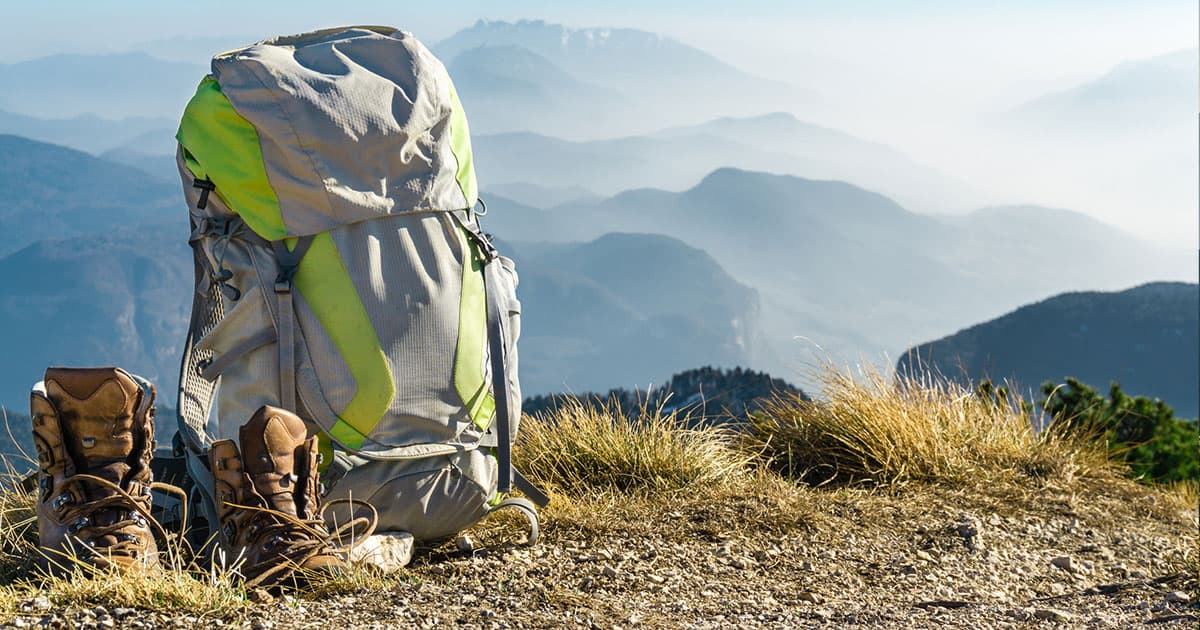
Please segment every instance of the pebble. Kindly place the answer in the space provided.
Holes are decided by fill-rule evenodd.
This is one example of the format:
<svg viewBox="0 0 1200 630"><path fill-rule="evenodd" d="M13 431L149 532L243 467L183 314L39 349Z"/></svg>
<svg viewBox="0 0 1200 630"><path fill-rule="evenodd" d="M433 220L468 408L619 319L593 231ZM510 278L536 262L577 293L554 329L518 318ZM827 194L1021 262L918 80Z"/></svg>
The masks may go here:
<svg viewBox="0 0 1200 630"><path fill-rule="evenodd" d="M611 578L615 578L619 576L619 571L615 568L609 565L605 565L602 570L602 574L606 577Z"/></svg>
<svg viewBox="0 0 1200 630"><path fill-rule="evenodd" d="M1042 608L1033 611L1033 616L1038 619L1062 623L1072 620L1072 615L1064 611L1050 608Z"/></svg>
<svg viewBox="0 0 1200 630"><path fill-rule="evenodd" d="M1180 591L1174 591L1167 593L1165 598L1167 602L1174 603L1187 603L1191 601L1191 598L1187 594Z"/></svg>
<svg viewBox="0 0 1200 630"><path fill-rule="evenodd" d="M1053 558L1050 562L1051 565L1064 570L1069 571L1073 570L1074 564L1071 556L1060 556Z"/></svg>
<svg viewBox="0 0 1200 630"><path fill-rule="evenodd" d="M474 552L475 546L471 538L464 534L456 537L455 544L456 548L461 552L466 553Z"/></svg>
<svg viewBox="0 0 1200 630"><path fill-rule="evenodd" d="M805 602L813 604L821 604L824 600L819 594L807 591L803 591L797 595L798 599Z"/></svg>

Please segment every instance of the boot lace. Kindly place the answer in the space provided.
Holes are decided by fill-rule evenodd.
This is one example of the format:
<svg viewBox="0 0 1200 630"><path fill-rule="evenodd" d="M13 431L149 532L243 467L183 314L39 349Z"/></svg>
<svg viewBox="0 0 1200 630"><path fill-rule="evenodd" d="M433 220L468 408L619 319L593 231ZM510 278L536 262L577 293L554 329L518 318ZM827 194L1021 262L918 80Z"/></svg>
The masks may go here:
<svg viewBox="0 0 1200 630"><path fill-rule="evenodd" d="M315 518L302 518L271 508L226 503L231 507L256 513L248 522L249 544L269 551L273 557L245 570L247 577L254 576L245 583L248 588L270 587L280 583L310 560L321 555L346 554L376 530L378 518L377 510L368 503L346 499L337 499L326 503ZM366 506L370 511L370 515L357 517L331 531L325 525L325 512L333 505ZM348 538L346 545L340 542Z"/></svg>
<svg viewBox="0 0 1200 630"><path fill-rule="evenodd" d="M113 493L98 499L75 503L61 499L69 494L63 491L55 501L63 500L62 512L67 522L67 534L80 550L85 550L101 558L122 557L135 561L146 549L140 537L124 531L128 527L148 528L165 544L172 538L150 512L151 497L149 493L135 496L120 485L102 477L83 473L78 473L66 479L63 486L92 484ZM187 523L187 495L180 487L160 482L152 482L146 487L151 491L160 491L180 499L182 522ZM109 524L101 525L97 523L97 517L106 511L114 511L124 516ZM97 545L97 541L111 535L116 540L108 544ZM54 551L60 555L68 556L68 552Z"/></svg>

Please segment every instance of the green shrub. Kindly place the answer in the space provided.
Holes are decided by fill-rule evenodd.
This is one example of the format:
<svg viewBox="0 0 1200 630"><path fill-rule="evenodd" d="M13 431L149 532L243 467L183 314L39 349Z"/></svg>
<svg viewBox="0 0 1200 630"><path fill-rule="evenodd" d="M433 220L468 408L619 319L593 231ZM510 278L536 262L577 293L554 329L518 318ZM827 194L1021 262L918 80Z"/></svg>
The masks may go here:
<svg viewBox="0 0 1200 630"><path fill-rule="evenodd" d="M1105 439L1110 450L1130 467L1131 476L1145 481L1168 482L1200 479L1200 433L1195 422L1175 417L1173 409L1163 401L1140 396L1132 397L1122 392L1118 383L1111 384L1107 400L1098 391L1074 378L1067 378L1063 385L1047 381L1042 387L1043 396L1042 407L1052 419L1050 431L1069 434L1091 434Z"/></svg>

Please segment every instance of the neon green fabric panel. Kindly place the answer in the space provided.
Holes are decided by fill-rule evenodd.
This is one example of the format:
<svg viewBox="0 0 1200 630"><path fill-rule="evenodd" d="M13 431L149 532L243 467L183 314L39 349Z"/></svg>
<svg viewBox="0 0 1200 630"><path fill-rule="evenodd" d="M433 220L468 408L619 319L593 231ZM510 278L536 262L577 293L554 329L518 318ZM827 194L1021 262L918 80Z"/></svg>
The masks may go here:
<svg viewBox="0 0 1200 630"><path fill-rule="evenodd" d="M454 85L450 81L450 93L452 109L450 123L450 138L451 148L458 164L456 179L467 202L467 208L474 208L478 198L478 188L474 169L468 122Z"/></svg>
<svg viewBox="0 0 1200 630"><path fill-rule="evenodd" d="M216 186L215 192L229 208L235 209L251 229L266 240L278 240L288 233L282 217L278 198L267 177L258 133L251 124L236 112L213 77L205 77L185 109L176 138L185 151L186 163L196 178L210 178Z"/></svg>
<svg viewBox="0 0 1200 630"><path fill-rule="evenodd" d="M342 422L359 434L356 445L337 435L332 436L354 448L362 445L362 436L368 435L388 410L395 395L393 375L375 329L358 295L332 238L327 232L315 236L297 271L295 283L339 352L355 381L357 387L353 400L338 414Z"/></svg>
<svg viewBox="0 0 1200 630"><path fill-rule="evenodd" d="M456 349L454 376L455 387L466 407L473 424L481 430L486 430L495 412L495 402L488 389L483 370L484 350L487 331L487 308L483 269L483 257L474 241L460 231L459 240L467 255L463 265L462 288L459 317L458 345Z"/></svg>

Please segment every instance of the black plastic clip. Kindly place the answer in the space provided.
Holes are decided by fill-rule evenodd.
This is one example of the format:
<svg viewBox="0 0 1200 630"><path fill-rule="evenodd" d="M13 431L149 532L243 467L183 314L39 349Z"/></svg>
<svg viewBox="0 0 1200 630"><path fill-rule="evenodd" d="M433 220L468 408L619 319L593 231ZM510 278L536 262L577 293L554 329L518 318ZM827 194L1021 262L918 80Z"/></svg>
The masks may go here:
<svg viewBox="0 0 1200 630"><path fill-rule="evenodd" d="M193 187L201 189L199 199L196 206L200 209L204 209L207 207L209 194L216 188L215 184L206 176L203 180L196 178L193 182Z"/></svg>

